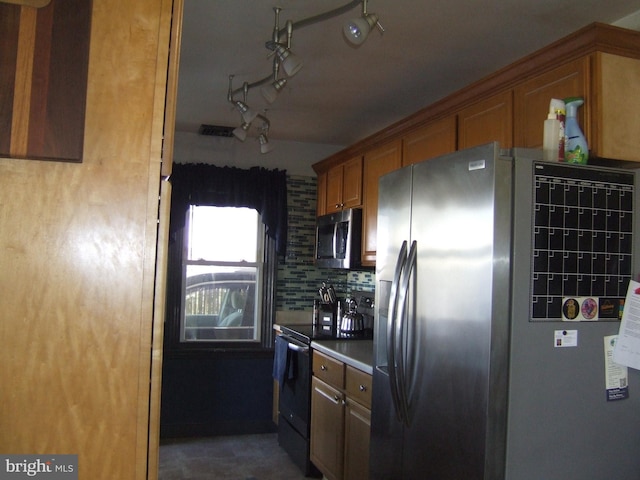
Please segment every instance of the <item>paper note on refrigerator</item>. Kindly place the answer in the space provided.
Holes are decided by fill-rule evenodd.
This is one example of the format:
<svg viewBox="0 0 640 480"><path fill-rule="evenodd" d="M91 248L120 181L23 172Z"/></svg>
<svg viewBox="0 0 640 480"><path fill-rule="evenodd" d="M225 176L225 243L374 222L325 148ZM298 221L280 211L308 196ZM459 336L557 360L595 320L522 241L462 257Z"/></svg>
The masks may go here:
<svg viewBox="0 0 640 480"><path fill-rule="evenodd" d="M637 369L640 369L640 283L635 281L630 281L626 296L624 308L617 341L616 341L613 354L613 359L615 363Z"/></svg>

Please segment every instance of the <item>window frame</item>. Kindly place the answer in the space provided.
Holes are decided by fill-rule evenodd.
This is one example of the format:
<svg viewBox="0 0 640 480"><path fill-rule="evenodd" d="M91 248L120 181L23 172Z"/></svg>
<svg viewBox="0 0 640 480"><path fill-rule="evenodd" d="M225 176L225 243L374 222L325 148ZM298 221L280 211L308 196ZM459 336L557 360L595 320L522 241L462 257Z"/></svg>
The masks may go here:
<svg viewBox="0 0 640 480"><path fill-rule="evenodd" d="M188 261L187 257L190 209L198 205L190 204L186 214L185 225L179 233L181 245L171 266L174 270L174 277L178 284L172 302L168 299L168 313L165 340L165 350L169 352L225 352L262 351L272 348L275 299L269 300L268 295L275 294L274 288L277 278L277 255L275 251L275 243L266 233L266 229L259 212L257 216L258 224L256 262L232 262L197 260ZM189 341L184 341L184 328L186 281L186 268L187 264L200 265L217 265L227 267L255 267L256 276L255 281L256 296L254 308L255 318L253 339L220 339ZM231 206L224 208L242 208Z"/></svg>

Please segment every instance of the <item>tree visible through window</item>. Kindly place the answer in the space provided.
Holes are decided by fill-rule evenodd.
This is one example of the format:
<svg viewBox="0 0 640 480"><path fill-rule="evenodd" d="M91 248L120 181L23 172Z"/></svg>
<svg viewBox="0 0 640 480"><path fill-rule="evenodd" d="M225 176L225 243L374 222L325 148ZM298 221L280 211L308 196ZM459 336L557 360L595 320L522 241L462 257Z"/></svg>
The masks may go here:
<svg viewBox="0 0 640 480"><path fill-rule="evenodd" d="M262 275L264 264L264 228L256 210L247 208L204 206L191 206L187 216L183 257L183 304L180 335L180 342L240 342L259 342L261 329L259 321L261 308Z"/></svg>

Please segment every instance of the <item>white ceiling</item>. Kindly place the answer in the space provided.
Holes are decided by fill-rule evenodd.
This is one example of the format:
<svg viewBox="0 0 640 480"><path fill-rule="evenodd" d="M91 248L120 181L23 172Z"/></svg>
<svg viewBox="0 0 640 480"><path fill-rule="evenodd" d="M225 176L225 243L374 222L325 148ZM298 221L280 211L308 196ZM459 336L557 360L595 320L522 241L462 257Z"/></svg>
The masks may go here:
<svg viewBox="0 0 640 480"><path fill-rule="evenodd" d="M629 28L640 29L640 13L637 0L445 0L438 2L414 0L369 0L368 11L377 14L386 32L372 31L366 42L356 49L344 40L341 30L345 20L360 15L360 7L333 19L293 31L292 50L305 61L303 69L293 78L274 104L269 105L263 99L259 88L250 91L246 102L254 109L267 109L271 125L269 137L277 147L278 141L347 146L405 117L468 84L592 22L614 23ZM274 23L273 6L281 6L280 27L288 20L297 21L348 3L344 0L185 0L179 80L176 132L197 133L200 123L236 127L240 122L240 115L227 100L228 76L234 74L234 88L270 75L272 62L264 43L271 39ZM227 139L224 148L231 148L235 140Z"/></svg>

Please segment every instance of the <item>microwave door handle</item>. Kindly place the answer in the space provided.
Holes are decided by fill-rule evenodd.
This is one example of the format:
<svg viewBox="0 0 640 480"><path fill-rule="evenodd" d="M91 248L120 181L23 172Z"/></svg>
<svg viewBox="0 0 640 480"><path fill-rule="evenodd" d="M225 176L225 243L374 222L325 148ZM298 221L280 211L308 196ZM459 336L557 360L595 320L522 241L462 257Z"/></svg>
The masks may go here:
<svg viewBox="0 0 640 480"><path fill-rule="evenodd" d="M407 250L407 241L404 241L402 245L396 262L394 275L390 292L387 325L386 345L387 349L387 357L389 380L389 385L393 402L398 420L403 422L400 400L398 379L396 369L396 353L395 349L396 343L395 339L397 315L398 297L398 290L402 272L405 266Z"/></svg>
<svg viewBox="0 0 640 480"><path fill-rule="evenodd" d="M338 223L334 223L333 229L332 244L333 255L333 259L337 259L337 239Z"/></svg>

